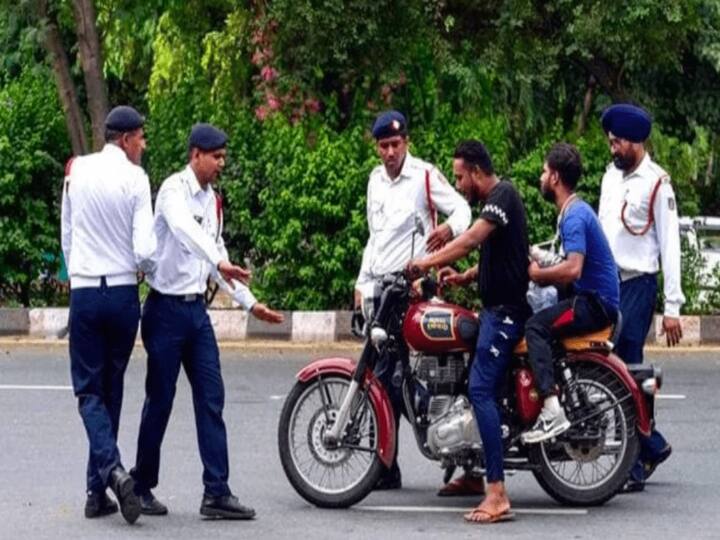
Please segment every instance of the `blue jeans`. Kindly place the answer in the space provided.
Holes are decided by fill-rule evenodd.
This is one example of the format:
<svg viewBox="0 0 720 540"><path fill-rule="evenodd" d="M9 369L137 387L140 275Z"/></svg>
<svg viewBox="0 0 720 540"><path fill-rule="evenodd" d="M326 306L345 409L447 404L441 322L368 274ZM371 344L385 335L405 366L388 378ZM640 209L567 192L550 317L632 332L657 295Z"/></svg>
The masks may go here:
<svg viewBox="0 0 720 540"><path fill-rule="evenodd" d="M654 316L657 293L657 279L655 274L645 274L638 277L622 282L620 288L620 309L623 319L623 323L620 336L615 350L616 354L628 364L641 364L643 360L643 347ZM669 444L659 431L653 430L649 437L640 436L641 448L638 461L631 471L631 478L638 482L645 482L643 463L655 461L661 452Z"/></svg>
<svg viewBox="0 0 720 540"><path fill-rule="evenodd" d="M211 323L202 299L191 302L151 291L144 306L141 329L143 341L147 354L146 398L143 407L139 432L136 465L131 473L137 483L137 491L141 493L157 486L159 478L160 450L171 412L181 364L187 374L192 392L198 443L203 469L203 481L206 495L221 496L231 494L227 483L229 472L226 428L222 416L224 404L224 389L220 367L219 351Z"/></svg>
<svg viewBox="0 0 720 540"><path fill-rule="evenodd" d="M124 376L137 333L140 311L137 286L125 286L107 287L104 282L100 287L72 289L70 299L69 332L69 348L73 388L89 442L89 456L87 468L87 490L97 492L104 491L108 484L110 472L121 463L117 440L123 395Z"/></svg>
<svg viewBox="0 0 720 540"><path fill-rule="evenodd" d="M471 367L469 379L469 397L475 413L484 450L486 469L486 478L488 482L504 481L503 460L503 448L499 406L498 402L509 366L513 349L522 337L525 319L515 315L511 315L499 308L490 308L482 311L480 318L480 325L475 357Z"/></svg>

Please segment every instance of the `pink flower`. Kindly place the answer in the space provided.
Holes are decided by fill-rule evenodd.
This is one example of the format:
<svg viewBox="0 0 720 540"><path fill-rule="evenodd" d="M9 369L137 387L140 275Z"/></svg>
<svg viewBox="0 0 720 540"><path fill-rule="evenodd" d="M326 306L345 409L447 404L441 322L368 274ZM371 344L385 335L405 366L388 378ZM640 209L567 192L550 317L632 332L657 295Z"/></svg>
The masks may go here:
<svg viewBox="0 0 720 540"><path fill-rule="evenodd" d="M319 112L320 108L320 104L318 100L313 98L307 98L304 103L306 108L306 109L310 111L315 113Z"/></svg>
<svg viewBox="0 0 720 540"><path fill-rule="evenodd" d="M268 109L263 105L260 106L255 109L255 114L258 120L263 121L266 119L269 113Z"/></svg>
<svg viewBox="0 0 720 540"><path fill-rule="evenodd" d="M262 80L269 82L274 80L278 77L278 72L272 67L267 65L262 67L261 72L260 72Z"/></svg>
<svg viewBox="0 0 720 540"><path fill-rule="evenodd" d="M276 111L280 109L282 104L280 100L278 97L271 93L269 93L266 98L267 104L271 111Z"/></svg>

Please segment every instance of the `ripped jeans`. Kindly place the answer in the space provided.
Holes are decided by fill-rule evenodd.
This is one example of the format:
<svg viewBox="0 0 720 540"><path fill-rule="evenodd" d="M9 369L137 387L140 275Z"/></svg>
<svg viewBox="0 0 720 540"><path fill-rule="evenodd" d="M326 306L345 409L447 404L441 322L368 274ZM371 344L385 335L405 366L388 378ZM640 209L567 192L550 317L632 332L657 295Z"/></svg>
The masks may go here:
<svg viewBox="0 0 720 540"><path fill-rule="evenodd" d="M487 482L504 481L503 460L503 449L499 400L514 347L522 338L525 322L524 309L508 310L501 307L484 309L480 315L480 326L475 356L470 372L469 381L469 397L475 413L484 450Z"/></svg>

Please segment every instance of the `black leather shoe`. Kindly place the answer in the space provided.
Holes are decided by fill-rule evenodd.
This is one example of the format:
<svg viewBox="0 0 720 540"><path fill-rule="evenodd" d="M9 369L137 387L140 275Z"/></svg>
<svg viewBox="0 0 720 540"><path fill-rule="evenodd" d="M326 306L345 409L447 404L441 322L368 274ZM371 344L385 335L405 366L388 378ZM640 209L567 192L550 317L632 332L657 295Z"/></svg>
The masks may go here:
<svg viewBox="0 0 720 540"><path fill-rule="evenodd" d="M636 493L644 491L645 487L645 482L636 480L631 477L627 480L625 484L620 488L619 493L629 494L630 493Z"/></svg>
<svg viewBox="0 0 720 540"><path fill-rule="evenodd" d="M255 510L249 507L242 506L237 497L230 495L215 497L204 494L200 509L200 514L207 517L215 518L230 519L247 520L254 519L255 515Z"/></svg>
<svg viewBox="0 0 720 540"><path fill-rule="evenodd" d="M659 465L668 459L672 453L672 447L668 444L657 456L654 460L644 462L644 472L645 480L649 479Z"/></svg>
<svg viewBox="0 0 720 540"><path fill-rule="evenodd" d="M382 490L392 490L401 489L402 485L400 468L396 465L389 469L385 469L376 483L373 489L377 491Z"/></svg>
<svg viewBox="0 0 720 540"><path fill-rule="evenodd" d="M165 515L168 513L168 508L163 504L148 490L147 492L138 495L140 502L140 510L142 514L147 515L156 515L154 516Z"/></svg>
<svg viewBox="0 0 720 540"><path fill-rule="evenodd" d="M110 487L115 494L119 504L121 513L126 521L131 524L137 520L141 512L140 501L134 492L135 483L132 477L121 467L117 467L111 471L110 480Z"/></svg>
<svg viewBox="0 0 720 540"><path fill-rule="evenodd" d="M118 512L118 507L116 503L109 498L105 492L99 492L87 491L87 498L84 512L86 518L96 518L112 514Z"/></svg>

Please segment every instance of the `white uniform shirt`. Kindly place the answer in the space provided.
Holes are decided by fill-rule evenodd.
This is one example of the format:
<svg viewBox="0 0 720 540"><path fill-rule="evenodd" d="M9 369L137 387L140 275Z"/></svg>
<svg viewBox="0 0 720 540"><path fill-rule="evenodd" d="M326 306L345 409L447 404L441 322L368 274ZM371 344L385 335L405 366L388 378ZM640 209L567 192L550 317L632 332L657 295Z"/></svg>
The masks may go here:
<svg viewBox="0 0 720 540"><path fill-rule="evenodd" d="M442 174L434 165L414 157L408 152L399 176L393 180L389 178L384 165L377 166L370 174L367 192L367 219L369 231L369 238L363 254L362 264L355 287L362 290L376 278L388 273L402 270L411 257L415 214L423 221L425 236L415 235L415 258L426 255L426 239L432 231L432 219L426 191L426 171L430 171L430 194L434 210L448 216L446 221L455 237L469 227L471 220L471 211L465 199L455 191Z"/></svg>
<svg viewBox="0 0 720 540"><path fill-rule="evenodd" d="M215 192L210 185L202 189L191 167L187 165L185 169L167 178L158 192L155 211L155 232L158 244L156 255L157 270L148 279L151 287L161 293L171 295L204 294L209 275L242 306L249 311L255 305L256 299L245 285L234 280L232 290L216 269L220 260L229 260L222 236L222 220L219 220Z"/></svg>
<svg viewBox="0 0 720 540"><path fill-rule="evenodd" d="M75 158L70 165L63 189L61 216L61 242L72 288L99 286L99 278L105 275L108 285L125 285L137 283L136 272L140 270L146 272L152 271L152 258L156 245L153 229L153 222L149 180L143 169L130 161L122 149L113 144L106 144L100 152Z"/></svg>
<svg viewBox="0 0 720 540"><path fill-rule="evenodd" d="M607 237L617 265L621 273L655 273L659 271L661 262L664 280L665 307L664 312L666 316L677 317L685 300L681 288L681 255L679 227L676 199L667 173L651 159L647 152L637 168L626 176L613 164L609 165L602 179L601 195L598 214L603 229ZM625 221L636 232L642 231L648 222L651 195L658 179L665 177L658 190L653 207L653 224L645 234L640 236L632 235L623 224L621 217L622 208L626 200Z"/></svg>

